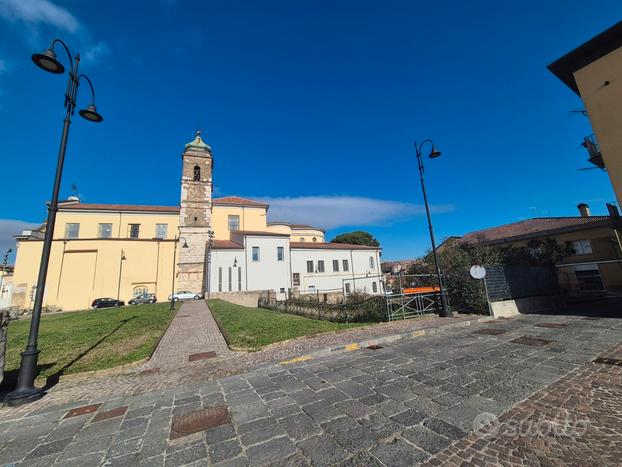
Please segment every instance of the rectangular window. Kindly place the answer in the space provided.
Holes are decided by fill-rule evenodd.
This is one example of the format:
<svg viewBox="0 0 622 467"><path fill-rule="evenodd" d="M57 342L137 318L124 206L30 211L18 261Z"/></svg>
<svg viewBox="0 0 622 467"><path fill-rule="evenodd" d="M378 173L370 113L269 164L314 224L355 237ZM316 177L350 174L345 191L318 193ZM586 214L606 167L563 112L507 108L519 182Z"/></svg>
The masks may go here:
<svg viewBox="0 0 622 467"><path fill-rule="evenodd" d="M253 262L257 262L260 261L260 248L256 246L253 246L252 249L252 260Z"/></svg>
<svg viewBox="0 0 622 467"><path fill-rule="evenodd" d="M166 239L167 237L168 228L168 224L156 224L156 235L155 237L159 239Z"/></svg>
<svg viewBox="0 0 622 467"><path fill-rule="evenodd" d="M350 285L351 284L347 283L345 285L345 291L346 293L350 293L351 291Z"/></svg>
<svg viewBox="0 0 622 467"><path fill-rule="evenodd" d="M293 273L293 286L300 286L300 273Z"/></svg>
<svg viewBox="0 0 622 467"><path fill-rule="evenodd" d="M112 234L112 224L110 223L99 223L98 232L98 237L101 238L111 238Z"/></svg>
<svg viewBox="0 0 622 467"><path fill-rule="evenodd" d="M77 238L79 237L79 233L80 225L79 223L68 223L66 224L65 233L65 238Z"/></svg>
<svg viewBox="0 0 622 467"><path fill-rule="evenodd" d="M572 246L574 250L576 255L583 254L590 254L592 253L592 249L591 244L589 240L578 240L572 242Z"/></svg>
<svg viewBox="0 0 622 467"><path fill-rule="evenodd" d="M578 265L574 266L575 274L580 290L603 290L604 286L597 264L586 264L584 265Z"/></svg>
<svg viewBox="0 0 622 467"><path fill-rule="evenodd" d="M218 270L218 291L221 292L222 292L222 267L219 267Z"/></svg>
<svg viewBox="0 0 622 467"><path fill-rule="evenodd" d="M342 261L343 267L343 271L347 272L348 270L349 272L349 265L348 260L344 260Z"/></svg>
<svg viewBox="0 0 622 467"><path fill-rule="evenodd" d="M319 260L318 263L318 272L321 273L325 272L324 263L324 261L323 260Z"/></svg>
<svg viewBox="0 0 622 467"><path fill-rule="evenodd" d="M307 266L307 273L312 273L314 272L313 261L308 261L306 262Z"/></svg>
<svg viewBox="0 0 622 467"><path fill-rule="evenodd" d="M333 260L332 263L333 268L333 272L339 272L339 261L337 260Z"/></svg>
<svg viewBox="0 0 622 467"><path fill-rule="evenodd" d="M277 247L277 261L284 261L284 247Z"/></svg>
<svg viewBox="0 0 622 467"><path fill-rule="evenodd" d="M242 289L242 274L241 267L238 267L238 291L241 291Z"/></svg>
<svg viewBox="0 0 622 467"><path fill-rule="evenodd" d="M280 293L285 293L285 288L280 288Z"/></svg>
<svg viewBox="0 0 622 467"><path fill-rule="evenodd" d="M231 291L232 291L232 269L230 266L228 269L228 290Z"/></svg>
<svg viewBox="0 0 622 467"><path fill-rule="evenodd" d="M235 231L239 230L240 224L240 219L239 215L228 215L228 229L231 231Z"/></svg>
<svg viewBox="0 0 622 467"><path fill-rule="evenodd" d="M372 255L371 257L370 255L369 260L370 269L374 269L375 265L374 263L374 259Z"/></svg>
<svg viewBox="0 0 622 467"><path fill-rule="evenodd" d="M129 224L129 238L139 238L139 236L140 224Z"/></svg>

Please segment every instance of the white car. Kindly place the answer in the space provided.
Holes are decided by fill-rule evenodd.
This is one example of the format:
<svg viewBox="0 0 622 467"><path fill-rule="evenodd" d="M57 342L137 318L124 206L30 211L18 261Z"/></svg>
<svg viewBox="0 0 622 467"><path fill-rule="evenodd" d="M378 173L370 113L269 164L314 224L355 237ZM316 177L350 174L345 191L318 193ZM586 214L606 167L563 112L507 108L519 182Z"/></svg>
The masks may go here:
<svg viewBox="0 0 622 467"><path fill-rule="evenodd" d="M168 300L178 301L179 300L192 300L190 299L198 300L201 298L201 294L199 294L189 291L178 291L173 294L168 296Z"/></svg>

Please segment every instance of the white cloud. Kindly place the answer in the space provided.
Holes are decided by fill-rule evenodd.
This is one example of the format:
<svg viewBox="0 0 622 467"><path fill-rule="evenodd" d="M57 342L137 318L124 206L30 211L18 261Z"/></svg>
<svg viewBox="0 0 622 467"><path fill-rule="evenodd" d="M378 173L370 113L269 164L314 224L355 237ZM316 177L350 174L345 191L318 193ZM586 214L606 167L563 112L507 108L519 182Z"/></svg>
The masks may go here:
<svg viewBox="0 0 622 467"><path fill-rule="evenodd" d="M31 229L40 225L19 220L5 219L0 219L0 258L9 248L13 249L13 256L15 253L15 249L16 249L14 236L19 234L26 229Z"/></svg>
<svg viewBox="0 0 622 467"><path fill-rule="evenodd" d="M93 45L88 48L83 54L84 59L90 63L98 62L97 61L110 55L110 49L107 43L102 41L99 41Z"/></svg>
<svg viewBox="0 0 622 467"><path fill-rule="evenodd" d="M80 28L80 24L76 18L66 9L56 5L48 0L0 0L0 15L9 21L13 22L20 21L32 25L37 25L46 24L71 33L77 32Z"/></svg>
<svg viewBox="0 0 622 467"><path fill-rule="evenodd" d="M426 213L423 205L362 197L350 196L305 196L301 197L276 198L254 197L271 205L268 213L270 220L285 221L295 223L309 224L329 229L347 226L361 226L384 225L396 221L402 220ZM451 205L432 205L431 210L438 213L449 212L455 208Z"/></svg>

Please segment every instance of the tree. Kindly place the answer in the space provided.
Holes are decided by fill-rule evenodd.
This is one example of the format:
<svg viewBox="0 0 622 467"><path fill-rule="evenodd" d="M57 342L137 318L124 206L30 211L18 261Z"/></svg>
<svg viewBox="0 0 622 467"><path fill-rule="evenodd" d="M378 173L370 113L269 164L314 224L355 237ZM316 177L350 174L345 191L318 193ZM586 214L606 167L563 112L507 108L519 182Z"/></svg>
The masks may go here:
<svg viewBox="0 0 622 467"><path fill-rule="evenodd" d="M379 241L373 237L370 233L363 231L353 231L336 236L331 242L334 243L339 243L359 245L372 246L376 246L376 247L380 245Z"/></svg>

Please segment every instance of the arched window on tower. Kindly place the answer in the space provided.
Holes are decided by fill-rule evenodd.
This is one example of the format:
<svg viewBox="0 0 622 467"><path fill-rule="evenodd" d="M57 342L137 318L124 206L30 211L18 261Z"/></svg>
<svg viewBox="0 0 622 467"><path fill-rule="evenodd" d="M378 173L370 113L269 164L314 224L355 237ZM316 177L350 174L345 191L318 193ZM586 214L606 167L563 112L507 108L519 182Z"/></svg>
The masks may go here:
<svg viewBox="0 0 622 467"><path fill-rule="evenodd" d="M200 173L200 167L198 166L194 166L194 181L200 181L201 176Z"/></svg>

